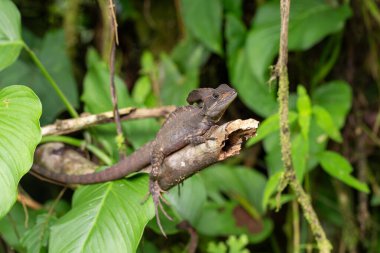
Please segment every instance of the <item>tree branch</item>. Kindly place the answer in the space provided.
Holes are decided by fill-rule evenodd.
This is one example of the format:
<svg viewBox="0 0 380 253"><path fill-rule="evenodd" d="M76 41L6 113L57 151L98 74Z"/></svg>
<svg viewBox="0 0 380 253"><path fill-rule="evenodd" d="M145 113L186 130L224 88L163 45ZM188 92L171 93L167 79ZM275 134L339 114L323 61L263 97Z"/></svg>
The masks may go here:
<svg viewBox="0 0 380 253"><path fill-rule="evenodd" d="M55 124L47 125L42 128L42 136L55 135L59 135L66 134L74 132L79 131L85 128L103 123L108 123L112 122L114 118L113 111L112 111L91 115L85 115L78 118L63 120L58 120ZM121 120L128 120L145 118L156 117L162 117L166 116L175 110L177 108L174 106L164 106L150 109L144 108L135 108L133 107L123 108L118 111L121 117Z"/></svg>
<svg viewBox="0 0 380 253"><path fill-rule="evenodd" d="M207 135L211 137L204 143L196 146L190 145L172 154L165 159L159 174L158 179L160 186L164 189L168 189L176 185L192 175L214 163L224 160L239 153L241 149L243 142L249 138L255 136L258 125L258 121L251 119L246 120L237 120L228 122L221 126L211 128ZM40 146L36 152L34 166L38 166L53 173L80 174L92 173L98 166L83 158L79 158L77 151L62 147L62 144L49 143ZM131 172L150 172L151 166L143 167L147 164L139 163L128 163ZM151 149L146 148L137 151L129 156L133 156L137 152L139 152L139 157L150 157L150 153ZM112 166L121 166L122 161ZM48 180L50 178L43 178Z"/></svg>

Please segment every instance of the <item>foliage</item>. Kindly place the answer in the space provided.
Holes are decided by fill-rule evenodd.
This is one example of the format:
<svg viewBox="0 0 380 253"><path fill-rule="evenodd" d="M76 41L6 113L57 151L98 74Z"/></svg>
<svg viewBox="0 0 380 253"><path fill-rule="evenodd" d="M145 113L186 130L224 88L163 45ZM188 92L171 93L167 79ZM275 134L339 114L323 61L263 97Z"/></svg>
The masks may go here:
<svg viewBox="0 0 380 253"><path fill-rule="evenodd" d="M30 170L35 149L41 138L39 118L43 126L60 118L79 116L74 108L92 114L113 110L109 87L109 53L105 48L110 44L108 10L100 0L99 7L92 1L55 1L41 4L37 1L24 1L37 7L33 10L50 13L43 26L36 20L31 20L26 6L20 1L0 0L0 138L0 232L2 244L19 252L181 252L187 242L179 235L183 232L177 225L185 220L199 237L199 252L257 252L264 246L268 252L284 252L277 247L285 242L275 237L286 228L288 251L293 252L293 247L309 246L313 243L303 218L297 215L293 193L283 194L279 200L274 197L283 172L280 149L279 120L275 83L268 83L278 50L280 24L279 1L212 0L183 0L161 3L119 0L117 4L120 43L117 48L115 82L119 107L156 107L163 104L185 105L188 92L200 86L214 86L218 83L230 83L238 92L239 100L227 113L227 118L250 117L262 119L256 137L248 140L243 154L224 163L216 164L186 180L182 186L171 189L165 196L171 206L167 208L174 221L160 217L169 239L163 243L155 221L152 200L142 203L148 189L148 175L136 175L106 183L79 187L72 195L52 204L53 196L38 210L27 209L27 216L19 202L15 204L20 179ZM370 193L372 207L378 206L380 197L378 174L369 169L377 159L370 163L360 160L371 152L353 148L361 141L377 143L378 115L370 130L363 122L352 125L353 117L366 117L358 108L376 108L377 92L367 92L352 80L373 80L379 83L379 56L375 46L379 41L378 34L367 38L371 49L368 60L373 66L369 72L358 72L365 77L356 79L348 78L346 67L355 64L349 53L341 49L351 42L343 34L351 28L352 5L319 0L291 0L289 31L290 110L289 117L292 142L291 153L296 176L314 201L318 214L332 239L342 236L342 243L333 241L335 248L345 244L350 250L358 247L358 235L353 232L351 243L344 232L348 228L359 232L359 224L344 221L356 212L357 198L362 208ZM89 143L103 151L107 159L116 163L119 157L114 123L91 127L82 133L76 133L74 143ZM153 119L122 122L131 153L154 137L162 122ZM380 247L378 235L367 228L375 242L363 242L361 247L373 252ZM380 12L370 4L363 7L371 15L360 21L364 25L380 16ZM27 176L22 184L29 193L30 183L42 195L38 182ZM293 202L289 209L279 213L271 212L278 203ZM366 135L351 137L358 130L374 137L369 141ZM293 245L293 233L299 233L299 245ZM35 198L41 203L47 200L36 193ZM72 201L72 207L59 209L59 204L66 205ZM359 172L366 166L368 178ZM378 223L378 214L371 217ZM344 195L351 203L341 200ZM354 96L358 89L361 97Z"/></svg>

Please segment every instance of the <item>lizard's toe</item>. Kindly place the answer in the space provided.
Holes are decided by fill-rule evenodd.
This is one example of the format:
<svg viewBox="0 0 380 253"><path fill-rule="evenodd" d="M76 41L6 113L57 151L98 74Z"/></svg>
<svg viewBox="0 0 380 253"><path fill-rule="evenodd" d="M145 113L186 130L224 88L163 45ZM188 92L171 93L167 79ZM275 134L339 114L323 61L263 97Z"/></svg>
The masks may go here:
<svg viewBox="0 0 380 253"><path fill-rule="evenodd" d="M162 203L163 202L167 204L169 203L167 201L164 197L163 199L162 193L166 193L164 192L166 191L162 190L157 181L150 180L149 187L150 195L151 193L154 204L156 218L158 227L160 228L160 230L165 237L166 237L166 235L164 231L160 221L158 207L159 207L162 212L168 219L172 221L174 219L168 215L163 206Z"/></svg>

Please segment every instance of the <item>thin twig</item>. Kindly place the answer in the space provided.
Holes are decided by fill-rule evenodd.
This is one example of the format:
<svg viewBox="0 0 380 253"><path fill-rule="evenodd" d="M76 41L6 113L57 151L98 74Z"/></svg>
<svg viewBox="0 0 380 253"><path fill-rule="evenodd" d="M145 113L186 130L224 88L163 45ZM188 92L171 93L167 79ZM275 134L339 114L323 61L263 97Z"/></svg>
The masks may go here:
<svg viewBox="0 0 380 253"><path fill-rule="evenodd" d="M126 147L126 140L123 134L118 107L118 103L115 85L114 79L115 71L115 66L114 68L115 60L115 56L116 44L118 44L117 27L117 23L115 14L114 9L114 5L113 0L109 0L109 6L111 23L111 48L109 64L110 64L110 88L113 107L114 119L116 125L117 137L117 143L119 152L119 156L121 159L125 157Z"/></svg>
<svg viewBox="0 0 380 253"><path fill-rule="evenodd" d="M105 113L95 114L83 115L79 118L63 120L58 120L53 124L42 127L42 136L59 135L66 134L82 130L82 129L99 124L112 122L114 119L113 111L103 112ZM133 107L123 108L118 111L121 116L121 120L130 120L146 118L159 117L164 117L172 112L177 108L174 106L164 106L150 109L144 108L137 108Z"/></svg>
<svg viewBox="0 0 380 253"><path fill-rule="evenodd" d="M290 132L288 118L289 83L287 67L288 55L288 28L290 5L290 0L281 0L281 34L280 41L279 58L275 68L275 74L279 79L279 89L278 93L280 122L280 135L282 159L285 169L285 173L281 180L279 185L277 198L278 200L280 195L289 183L297 198L297 200L301 205L305 218L309 224L319 249L323 253L327 253L331 251L332 247L326 236L324 231L314 210L311 203L311 200L297 180L292 162L291 153L291 149Z"/></svg>

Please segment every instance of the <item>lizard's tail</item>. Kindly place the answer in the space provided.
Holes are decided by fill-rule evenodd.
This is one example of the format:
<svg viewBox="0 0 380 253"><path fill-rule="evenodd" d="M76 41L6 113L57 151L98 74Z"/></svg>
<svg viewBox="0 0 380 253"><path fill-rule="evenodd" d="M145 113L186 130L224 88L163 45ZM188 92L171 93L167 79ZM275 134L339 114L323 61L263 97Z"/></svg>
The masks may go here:
<svg viewBox="0 0 380 253"><path fill-rule="evenodd" d="M84 174L78 175L59 173L46 169L41 166L37 164L33 164L31 171L30 170L31 174L44 181L61 185L70 184L92 184L110 181L122 178L134 172L136 172L142 169L146 166L150 164L151 146L150 142L138 150L133 153L127 157L121 160L116 164L102 171L88 174Z"/></svg>

